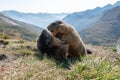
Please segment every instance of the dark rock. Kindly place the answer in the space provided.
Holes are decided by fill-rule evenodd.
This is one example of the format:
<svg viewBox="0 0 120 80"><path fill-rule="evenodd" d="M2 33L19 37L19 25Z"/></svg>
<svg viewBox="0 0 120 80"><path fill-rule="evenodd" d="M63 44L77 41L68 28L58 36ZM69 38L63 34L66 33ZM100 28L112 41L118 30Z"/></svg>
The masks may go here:
<svg viewBox="0 0 120 80"><path fill-rule="evenodd" d="M0 40L0 45L5 45L5 46L9 44L9 42L8 41Z"/></svg>
<svg viewBox="0 0 120 80"><path fill-rule="evenodd" d="M0 60L8 59L6 58L8 57L4 54L0 54Z"/></svg>
<svg viewBox="0 0 120 80"><path fill-rule="evenodd" d="M0 44L3 44L4 42L4 40L0 40Z"/></svg>
<svg viewBox="0 0 120 80"><path fill-rule="evenodd" d="M6 41L2 44L4 45L8 45L10 43Z"/></svg>

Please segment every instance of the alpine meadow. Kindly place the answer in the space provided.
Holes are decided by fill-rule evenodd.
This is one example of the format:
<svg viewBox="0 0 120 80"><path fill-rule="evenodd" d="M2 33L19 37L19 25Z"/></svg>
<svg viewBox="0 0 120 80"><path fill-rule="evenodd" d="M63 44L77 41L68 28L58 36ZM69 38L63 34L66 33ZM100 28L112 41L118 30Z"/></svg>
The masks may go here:
<svg viewBox="0 0 120 80"><path fill-rule="evenodd" d="M31 0L19 0L21 1L13 0L4 0L0 2L0 80L120 80L120 0L103 0L105 1L95 0L91 1L87 0L81 0L77 1L71 0L66 1L64 0L35 0L37 1Z"/></svg>

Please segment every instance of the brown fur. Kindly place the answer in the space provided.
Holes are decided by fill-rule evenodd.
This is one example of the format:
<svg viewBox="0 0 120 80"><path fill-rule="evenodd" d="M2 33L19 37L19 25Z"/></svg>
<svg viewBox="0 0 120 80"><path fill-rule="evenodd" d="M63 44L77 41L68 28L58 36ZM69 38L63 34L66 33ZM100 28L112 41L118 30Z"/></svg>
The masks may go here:
<svg viewBox="0 0 120 80"><path fill-rule="evenodd" d="M37 46L41 53L44 54L45 53L49 56L53 56L55 59L60 60L66 60L67 58L69 45L67 44L63 44L61 40L52 36L52 35L45 30L44 29L39 37L39 39L37 41Z"/></svg>
<svg viewBox="0 0 120 80"><path fill-rule="evenodd" d="M69 56L81 56L86 55L87 51L83 42L78 33L74 28L67 24L61 21L56 21L52 23L47 27L49 31L50 30L52 34L52 35L62 40L66 43L69 44Z"/></svg>

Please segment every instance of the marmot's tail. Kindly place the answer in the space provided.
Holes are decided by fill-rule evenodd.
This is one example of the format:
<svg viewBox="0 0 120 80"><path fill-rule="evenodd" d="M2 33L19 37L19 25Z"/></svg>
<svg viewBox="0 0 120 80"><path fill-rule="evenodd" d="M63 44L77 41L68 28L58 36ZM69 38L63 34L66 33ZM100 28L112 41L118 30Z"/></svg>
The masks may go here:
<svg viewBox="0 0 120 80"><path fill-rule="evenodd" d="M89 49L87 49L87 54L92 54L92 51Z"/></svg>

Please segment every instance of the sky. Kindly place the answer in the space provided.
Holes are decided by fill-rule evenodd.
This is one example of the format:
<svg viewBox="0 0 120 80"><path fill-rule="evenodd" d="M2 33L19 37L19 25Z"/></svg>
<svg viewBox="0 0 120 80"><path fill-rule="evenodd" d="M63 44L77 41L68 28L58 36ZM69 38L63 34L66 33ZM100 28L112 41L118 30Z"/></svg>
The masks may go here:
<svg viewBox="0 0 120 80"><path fill-rule="evenodd" d="M120 1L120 0L0 0L0 11L7 10L16 10L21 12L30 13L46 12L51 13L70 13L75 12L84 11L88 9L92 9L98 7L102 7L106 5L107 4L113 4L118 1Z"/></svg>

